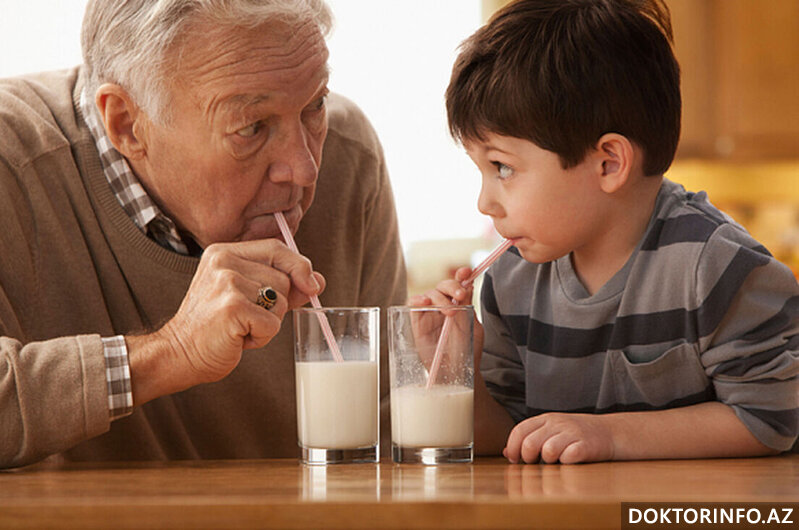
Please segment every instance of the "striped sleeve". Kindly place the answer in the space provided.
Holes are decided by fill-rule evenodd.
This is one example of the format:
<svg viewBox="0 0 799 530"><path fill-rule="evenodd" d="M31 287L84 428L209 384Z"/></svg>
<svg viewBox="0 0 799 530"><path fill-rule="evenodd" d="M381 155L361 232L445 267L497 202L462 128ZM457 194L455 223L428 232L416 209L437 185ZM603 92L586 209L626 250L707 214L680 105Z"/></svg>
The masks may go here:
<svg viewBox="0 0 799 530"><path fill-rule="evenodd" d="M525 368L520 357L516 343L501 316L498 308L493 286L493 277L490 270L484 277L481 293L481 313L485 334L483 351L480 366L481 373L491 396L506 409L516 423L520 422L527 417L525 383Z"/></svg>
<svg viewBox="0 0 799 530"><path fill-rule="evenodd" d="M696 281L699 310L696 315L700 340L701 362L712 381L718 400L732 407L739 418L761 443L776 450L790 450L799 436L799 287L791 271L770 256L766 250L733 225L723 224L711 237L698 263Z"/></svg>

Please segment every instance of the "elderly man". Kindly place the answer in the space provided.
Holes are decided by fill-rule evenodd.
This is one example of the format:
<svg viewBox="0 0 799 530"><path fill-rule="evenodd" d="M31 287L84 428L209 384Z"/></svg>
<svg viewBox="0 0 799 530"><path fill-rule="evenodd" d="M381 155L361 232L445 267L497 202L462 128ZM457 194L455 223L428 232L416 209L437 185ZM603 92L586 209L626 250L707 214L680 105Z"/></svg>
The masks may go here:
<svg viewBox="0 0 799 530"><path fill-rule="evenodd" d="M0 467L20 466L58 453L68 460L227 458L297 455L291 327L284 319L289 309L305 304L311 295L320 293L323 305L382 306L405 302L405 277L392 196L380 144L357 107L328 92L326 35L331 15L322 0L90 0L85 16L82 39L85 65L72 71L47 73L0 82L0 456ZM291 252L281 239L274 213L283 211L304 256ZM276 304L269 311L255 302L263 285L277 292Z"/></svg>

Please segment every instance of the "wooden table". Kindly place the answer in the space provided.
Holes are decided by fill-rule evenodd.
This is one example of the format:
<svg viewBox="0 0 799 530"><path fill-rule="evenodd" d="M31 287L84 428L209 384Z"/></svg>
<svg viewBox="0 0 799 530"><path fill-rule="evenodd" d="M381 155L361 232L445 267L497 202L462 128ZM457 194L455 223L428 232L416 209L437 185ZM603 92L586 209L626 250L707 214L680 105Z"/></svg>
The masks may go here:
<svg viewBox="0 0 799 530"><path fill-rule="evenodd" d="M620 528L622 502L799 502L799 454L753 459L621 462L578 465L510 465L503 459L477 459L474 463L429 467L418 465L396 465L388 461L371 465L303 466L295 460L197 461L161 463L108 463L74 464L54 468L40 465L20 470L0 472L0 528L168 528L177 527L228 528L253 527L264 528Z"/></svg>

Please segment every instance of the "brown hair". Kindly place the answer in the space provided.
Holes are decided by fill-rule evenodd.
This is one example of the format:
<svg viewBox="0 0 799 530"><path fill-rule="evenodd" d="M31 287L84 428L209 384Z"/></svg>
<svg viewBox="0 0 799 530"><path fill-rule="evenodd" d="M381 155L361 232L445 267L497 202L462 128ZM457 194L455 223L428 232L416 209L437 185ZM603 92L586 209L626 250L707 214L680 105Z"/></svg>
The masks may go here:
<svg viewBox="0 0 799 530"><path fill-rule="evenodd" d="M457 141L482 140L486 132L526 139L559 155L564 169L577 165L603 134L613 132L623 135L643 149L645 175L662 174L671 164L679 138L681 103L679 88L679 68L671 48L672 35L668 9L660 0L517 0L499 11L488 22L461 45L446 94L446 102L450 132Z"/></svg>

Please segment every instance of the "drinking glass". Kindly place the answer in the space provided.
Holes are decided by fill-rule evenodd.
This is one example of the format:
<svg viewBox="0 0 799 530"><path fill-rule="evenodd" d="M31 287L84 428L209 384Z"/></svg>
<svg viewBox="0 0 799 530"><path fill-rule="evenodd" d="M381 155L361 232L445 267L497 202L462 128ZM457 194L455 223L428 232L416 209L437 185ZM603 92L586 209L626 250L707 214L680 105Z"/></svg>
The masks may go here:
<svg viewBox="0 0 799 530"><path fill-rule="evenodd" d="M298 442L302 450L301 460L307 464L324 464L358 462L378 462L379 455L379 307L353 307L349 308L301 308L293 310L295 349L295 367L298 433ZM336 361L325 334L323 318L328 322L342 358Z"/></svg>
<svg viewBox="0 0 799 530"><path fill-rule="evenodd" d="M471 462L473 458L474 372L473 355L474 306L421 307L395 306L388 309L392 457L395 462L433 464L456 462Z"/></svg>

